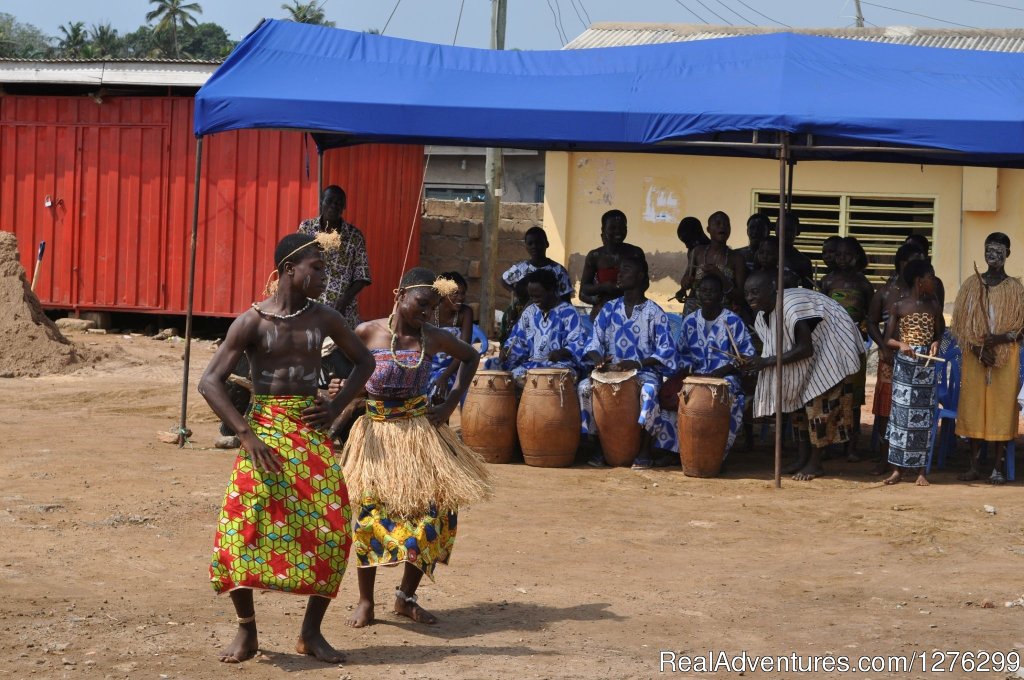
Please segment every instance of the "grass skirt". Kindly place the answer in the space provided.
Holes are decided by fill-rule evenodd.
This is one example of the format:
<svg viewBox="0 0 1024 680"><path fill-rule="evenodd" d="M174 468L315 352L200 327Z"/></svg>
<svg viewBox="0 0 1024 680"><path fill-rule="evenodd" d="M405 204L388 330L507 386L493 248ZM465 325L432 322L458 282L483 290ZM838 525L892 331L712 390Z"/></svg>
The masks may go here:
<svg viewBox="0 0 1024 680"><path fill-rule="evenodd" d="M434 512L445 514L456 511L459 507L490 498L491 492L489 474L485 462L462 442L447 425L433 426L425 416L378 420L363 415L355 422L341 457L345 478L352 498L374 499L384 506L391 517L416 518Z"/></svg>

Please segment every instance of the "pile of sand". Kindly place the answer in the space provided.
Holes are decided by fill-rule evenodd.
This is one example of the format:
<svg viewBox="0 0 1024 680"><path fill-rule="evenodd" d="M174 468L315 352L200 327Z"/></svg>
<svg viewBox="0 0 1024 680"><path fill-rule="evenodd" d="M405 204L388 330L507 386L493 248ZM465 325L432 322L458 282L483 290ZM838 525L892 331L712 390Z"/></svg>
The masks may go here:
<svg viewBox="0 0 1024 680"><path fill-rule="evenodd" d="M0 377L36 376L61 372L74 368L79 360L75 347L63 336L55 325L44 313L38 299L31 290L24 270L19 261L17 240L14 234L0 231Z"/></svg>

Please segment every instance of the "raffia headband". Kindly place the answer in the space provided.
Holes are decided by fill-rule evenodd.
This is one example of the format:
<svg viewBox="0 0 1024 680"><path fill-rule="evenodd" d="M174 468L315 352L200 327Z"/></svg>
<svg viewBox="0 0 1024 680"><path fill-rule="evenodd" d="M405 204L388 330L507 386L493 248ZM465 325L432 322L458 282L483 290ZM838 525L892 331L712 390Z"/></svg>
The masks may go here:
<svg viewBox="0 0 1024 680"><path fill-rule="evenodd" d="M324 251L337 250L340 246L340 235L336 233L318 233L313 240L302 244L286 255L277 263L275 268L268 277L267 282L263 291L263 295L268 297L273 295L276 291L278 287L278 281L280 277L279 268L293 256L305 248L314 245Z"/></svg>
<svg viewBox="0 0 1024 680"><path fill-rule="evenodd" d="M393 291L396 296L403 291L415 288L425 287L434 289L439 294L444 297L449 297L458 292L458 284L450 279L439 277L432 283L414 284L398 288Z"/></svg>

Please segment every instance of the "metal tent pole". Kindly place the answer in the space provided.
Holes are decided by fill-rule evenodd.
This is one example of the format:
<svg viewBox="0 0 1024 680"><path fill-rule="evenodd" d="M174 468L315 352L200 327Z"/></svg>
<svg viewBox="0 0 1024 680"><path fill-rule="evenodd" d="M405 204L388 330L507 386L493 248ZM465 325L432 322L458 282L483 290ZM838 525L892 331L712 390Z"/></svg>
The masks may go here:
<svg viewBox="0 0 1024 680"><path fill-rule="evenodd" d="M784 301L784 277L786 238L785 209L786 205L785 198L787 191L787 169L790 153L788 132L781 132L779 158L780 187L779 198L779 213L777 223L778 253L777 289L775 311L775 389L775 464L774 468L775 488L781 488L781 469L783 424L782 399L782 373L783 323L782 316ZM790 172L790 189L791 187L792 173Z"/></svg>
<svg viewBox="0 0 1024 680"><path fill-rule="evenodd" d="M318 147L317 150L318 157L317 164L317 204L319 205L323 191L324 185L323 165L324 161L324 151Z"/></svg>
<svg viewBox="0 0 1024 680"><path fill-rule="evenodd" d="M196 156L193 211L190 251L189 276L188 281L184 357L180 419L178 429L178 447L182 449L186 440L186 419L189 383L190 355L192 333L194 298L197 243L198 237L198 225L200 198L200 177L203 143L203 137L198 137L196 145Z"/></svg>

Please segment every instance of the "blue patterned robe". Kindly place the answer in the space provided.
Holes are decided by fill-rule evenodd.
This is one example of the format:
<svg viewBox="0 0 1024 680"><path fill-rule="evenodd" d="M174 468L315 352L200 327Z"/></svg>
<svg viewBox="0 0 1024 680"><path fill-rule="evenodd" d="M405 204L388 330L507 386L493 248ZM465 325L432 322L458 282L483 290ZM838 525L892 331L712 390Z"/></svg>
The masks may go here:
<svg viewBox="0 0 1024 680"><path fill-rule="evenodd" d="M653 357L661 363L655 368L644 368L636 376L641 382L641 408L638 422L658 441L661 421L657 395L663 378L677 371L677 351L672 338L667 314L654 302L648 299L633 308L631 317L626 315L624 299L620 298L605 303L594 323L594 331L585 352L595 351L604 356L612 356L612 363L631 360L640 361ZM583 434L597 434L592 402L593 384L588 377L579 383L578 389L581 405Z"/></svg>
<svg viewBox="0 0 1024 680"><path fill-rule="evenodd" d="M684 368L696 375L706 375L721 367L728 365L732 360L722 352L709 349L713 347L735 355L727 330L727 326L742 356L751 357L757 353L744 323L737 315L726 309L717 318L710 322L704 319L702 312L698 310L686 316L683 320L678 341L678 347L680 368ZM745 399L738 375L729 375L724 378L728 383L732 399L730 425L726 454L731 448L742 425ZM679 453L677 413L663 412L660 431L663 438L658 441L657 446Z"/></svg>
<svg viewBox="0 0 1024 680"><path fill-rule="evenodd" d="M545 315L535 303L525 308L506 341L507 356L503 370L511 371L517 379L522 378L530 368L571 368L579 374L582 367L587 340L578 311L571 305L562 301ZM550 353L561 348L571 352L572 357L566 361L550 362L547 357Z"/></svg>
<svg viewBox="0 0 1024 680"><path fill-rule="evenodd" d="M440 383L441 374L453 363L454 358L443 352L438 352L431 357L431 371L427 389L427 394L431 401L446 397L454 386L458 372L451 374L444 385ZM461 339L462 328L458 326L444 326L439 329L450 333L455 337Z"/></svg>

